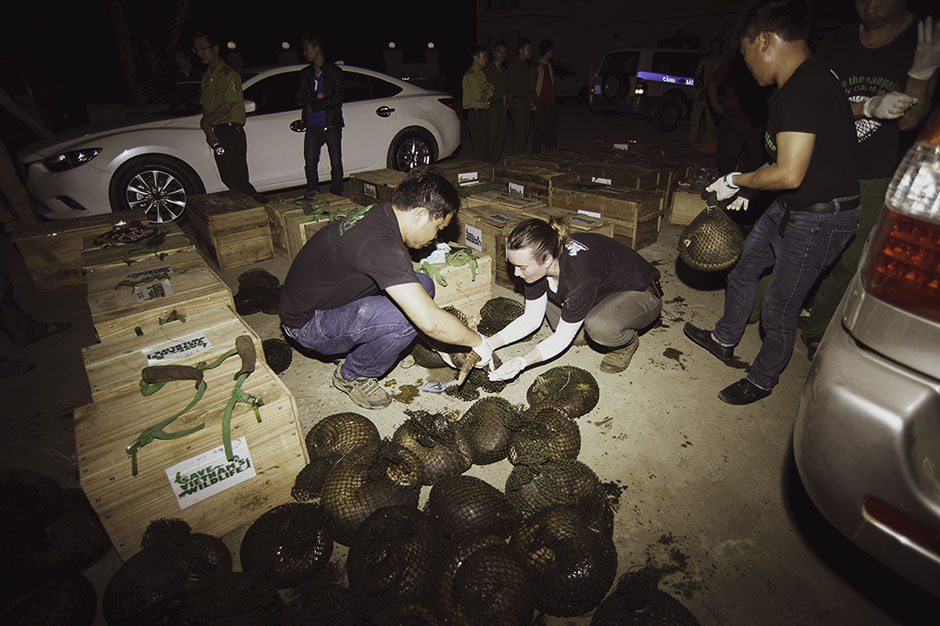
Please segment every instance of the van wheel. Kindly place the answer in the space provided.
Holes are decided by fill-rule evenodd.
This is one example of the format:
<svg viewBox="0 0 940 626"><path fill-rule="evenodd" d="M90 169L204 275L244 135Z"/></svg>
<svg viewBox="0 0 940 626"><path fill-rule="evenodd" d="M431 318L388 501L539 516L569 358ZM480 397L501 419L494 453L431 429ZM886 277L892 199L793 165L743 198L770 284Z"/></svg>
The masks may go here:
<svg viewBox="0 0 940 626"><path fill-rule="evenodd" d="M610 102L620 102L625 95L629 84L629 79L624 75L620 73L614 73L605 76L602 82L602 94L605 99Z"/></svg>
<svg viewBox="0 0 940 626"><path fill-rule="evenodd" d="M673 99L667 99L662 103L658 109L653 115L653 122L655 127L664 131L673 131L678 128L681 122L683 114L683 110L679 102Z"/></svg>

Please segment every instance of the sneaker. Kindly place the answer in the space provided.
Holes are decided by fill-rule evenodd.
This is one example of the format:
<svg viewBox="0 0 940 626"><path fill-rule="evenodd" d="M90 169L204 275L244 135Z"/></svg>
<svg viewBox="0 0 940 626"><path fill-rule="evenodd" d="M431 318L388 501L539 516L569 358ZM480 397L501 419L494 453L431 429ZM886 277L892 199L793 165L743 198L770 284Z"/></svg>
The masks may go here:
<svg viewBox="0 0 940 626"><path fill-rule="evenodd" d="M637 336L634 341L619 349L607 353L603 358L600 364L600 370L607 373L619 373L624 371L629 365L638 347L639 339Z"/></svg>
<svg viewBox="0 0 940 626"><path fill-rule="evenodd" d="M341 370L343 363L339 362L333 376L333 383L336 388L346 393L358 406L368 409L377 409L386 407L391 404L392 398L379 384L375 378L358 377L353 381L346 380L342 375Z"/></svg>

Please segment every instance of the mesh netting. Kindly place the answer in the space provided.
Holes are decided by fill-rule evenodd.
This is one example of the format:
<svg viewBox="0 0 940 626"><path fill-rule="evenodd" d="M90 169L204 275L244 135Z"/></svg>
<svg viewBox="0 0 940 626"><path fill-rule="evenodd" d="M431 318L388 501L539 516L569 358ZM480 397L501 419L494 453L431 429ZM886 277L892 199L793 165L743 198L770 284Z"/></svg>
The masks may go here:
<svg viewBox="0 0 940 626"><path fill-rule="evenodd" d="M79 573L47 572L38 577L16 576L5 583L0 594L0 623L8 625L51 626L87 626L93 623L97 608L97 595L91 582ZM14 566L12 562L6 561L9 566Z"/></svg>
<svg viewBox="0 0 940 626"><path fill-rule="evenodd" d="M267 290L267 291L262 298L261 311L266 314L273 315L277 315L281 291L281 287L280 286Z"/></svg>
<svg viewBox="0 0 940 626"><path fill-rule="evenodd" d="M333 552L333 539L328 516L319 504L292 502L280 505L262 514L247 530L240 546L240 559L243 571L261 571L280 588L297 585L315 575L327 565Z"/></svg>
<svg viewBox="0 0 940 626"><path fill-rule="evenodd" d="M445 538L427 516L415 507L395 506L377 510L364 521L350 546L347 561L347 574L354 601L370 615L388 607L422 601L428 597L437 582L444 554Z"/></svg>
<svg viewBox="0 0 940 626"><path fill-rule="evenodd" d="M482 307L480 313L480 321L477 327L478 332L486 336L492 336L504 328L511 322L522 315L524 310L524 305L518 301L505 297L496 297L487 301Z"/></svg>
<svg viewBox="0 0 940 626"><path fill-rule="evenodd" d="M433 414L423 410L405 412L411 417L397 429L393 435L392 440L413 452L421 463L423 484L432 485L443 478L461 474L471 467L473 460L473 452L463 431L442 414Z"/></svg>
<svg viewBox="0 0 940 626"><path fill-rule="evenodd" d="M599 387L594 376L584 369L571 366L560 366L551 369L539 375L532 384L527 391L527 401L531 407L536 407L548 405L561 409L570 418L577 418L590 412L596 405L599 399Z"/></svg>
<svg viewBox="0 0 940 626"><path fill-rule="evenodd" d="M678 244L679 255L682 261L691 268L701 271L720 271L729 269L735 264L743 249L743 235L741 229L722 209L715 207L707 207L696 216L680 233Z"/></svg>
<svg viewBox="0 0 940 626"><path fill-rule="evenodd" d="M238 278L238 283L240 288L248 287L277 288L280 283L279 279L266 270L259 268L253 268L241 273Z"/></svg>
<svg viewBox="0 0 940 626"><path fill-rule="evenodd" d="M502 537L508 537L518 524L518 517L510 506L505 494L481 478L465 475L443 479L431 488L425 508L426 513L437 522L447 537L457 539L486 534Z"/></svg>
<svg viewBox="0 0 940 626"><path fill-rule="evenodd" d="M335 540L344 545L349 545L361 523L375 511L387 506L402 505L416 507L421 483L421 466L414 454L403 447L390 441L384 441L380 444L359 448L347 454L338 461L325 478L321 492L321 504L332 517L335 525Z"/></svg>
<svg viewBox="0 0 940 626"><path fill-rule="evenodd" d="M443 360L437 352L430 347L422 340L417 339L410 353L417 365L431 369L447 367Z"/></svg>
<svg viewBox="0 0 940 626"><path fill-rule="evenodd" d="M493 624L527 626L531 623L534 612L534 591L525 566L518 554L505 544L494 544L476 550L464 558L454 570L451 595L455 615L462 617L467 623L476 625Z"/></svg>
<svg viewBox="0 0 940 626"><path fill-rule="evenodd" d="M386 608L372 616L371 624L378 626L441 626L451 623L442 619L438 610L429 603L419 602L414 602Z"/></svg>
<svg viewBox="0 0 940 626"><path fill-rule="evenodd" d="M265 361L275 374L279 375L288 369L291 364L293 355L293 350L288 342L282 339L276 338L271 338L262 341L262 348Z"/></svg>
<svg viewBox="0 0 940 626"><path fill-rule="evenodd" d="M523 519L544 508L558 504L569 505L583 511L594 511L600 501L605 501L598 477L586 464L574 459L542 460L522 457L512 471L506 481L506 493L509 504L517 513Z"/></svg>
<svg viewBox="0 0 940 626"><path fill-rule="evenodd" d="M178 617L180 624L192 626L276 626L283 607L283 603L272 580L260 572L237 572L230 574L217 584L210 586L204 586L184 597Z"/></svg>
<svg viewBox="0 0 940 626"><path fill-rule="evenodd" d="M592 610L603 600L615 577L617 568L617 553L612 539L589 528L583 517L573 508L559 505L543 509L524 521L514 535L510 543L523 557L528 566L536 592L536 605L548 614L562 616L580 615Z"/></svg>
<svg viewBox="0 0 940 626"><path fill-rule="evenodd" d="M323 584L300 588L299 593L292 601L288 603L281 614L279 626L354 626L356 622L353 613L351 595L348 589L336 584Z"/></svg>
<svg viewBox="0 0 940 626"><path fill-rule="evenodd" d="M528 409L523 414L524 421L519 429L511 435L508 450L508 459L514 465L518 463L520 458L524 458L529 450L534 447L541 447L548 459L577 459L581 445L580 429L577 423L565 416L561 409L551 406L542 406Z"/></svg>
<svg viewBox="0 0 940 626"><path fill-rule="evenodd" d="M465 432L473 453L473 464L484 465L494 463L507 457L509 441L513 431L521 425L521 412L508 401L497 396L490 396L479 399L470 406L458 423L459 427Z"/></svg>
<svg viewBox="0 0 940 626"><path fill-rule="evenodd" d="M160 522L159 532L145 534L142 550L127 560L118 570L107 586L102 602L102 609L109 626L185 623L185 603L188 595L197 594L216 585L223 585L232 572L232 558L228 549L221 540L206 534L183 534L181 530L185 522L170 524Z"/></svg>
<svg viewBox="0 0 940 626"><path fill-rule="evenodd" d="M242 286L237 293L233 296L236 312L240 315L245 316L254 314L261 311L265 295L268 293L269 289L261 286Z"/></svg>
<svg viewBox="0 0 940 626"><path fill-rule="evenodd" d="M658 588L659 576L647 566L639 570L629 571L621 576L614 591L603 601L593 614L590 626L699 626L699 622L683 604Z"/></svg>
<svg viewBox="0 0 940 626"><path fill-rule="evenodd" d="M346 412L331 415L317 422L306 435L306 445L310 459L331 457L339 458L360 447L378 445L381 440L378 429L372 421L357 413Z"/></svg>
<svg viewBox="0 0 940 626"><path fill-rule="evenodd" d="M291 491L292 497L299 502L312 502L318 500L321 494L323 482L338 458L334 457L314 458L298 473Z"/></svg>
<svg viewBox="0 0 940 626"><path fill-rule="evenodd" d="M484 368L474 368L470 372L462 386L453 385L449 386L445 392L449 396L453 397L466 401L473 401L480 398L480 390L493 394L500 394L510 381L490 381L488 378L488 371Z"/></svg>

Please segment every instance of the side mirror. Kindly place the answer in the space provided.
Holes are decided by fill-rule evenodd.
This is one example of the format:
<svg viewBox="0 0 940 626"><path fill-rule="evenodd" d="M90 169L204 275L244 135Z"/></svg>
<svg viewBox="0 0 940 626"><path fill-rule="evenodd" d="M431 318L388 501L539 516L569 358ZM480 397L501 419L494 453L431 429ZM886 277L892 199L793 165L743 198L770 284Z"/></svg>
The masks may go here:
<svg viewBox="0 0 940 626"><path fill-rule="evenodd" d="M257 109L256 103L252 100L244 100L244 106L246 114L255 112Z"/></svg>

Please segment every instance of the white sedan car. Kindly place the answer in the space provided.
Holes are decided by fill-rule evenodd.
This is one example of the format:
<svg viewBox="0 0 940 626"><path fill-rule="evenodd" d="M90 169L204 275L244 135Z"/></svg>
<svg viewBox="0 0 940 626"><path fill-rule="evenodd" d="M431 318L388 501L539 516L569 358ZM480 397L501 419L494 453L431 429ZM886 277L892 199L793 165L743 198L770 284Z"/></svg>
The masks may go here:
<svg viewBox="0 0 940 626"><path fill-rule="evenodd" d="M188 196L225 190L218 173L213 154L199 126L200 114L154 115L102 129L90 127L76 129L36 143L17 153L27 175L27 187L41 205L40 212L48 218L63 219L144 207L151 222L173 221L183 215ZM430 91L372 70L340 65L344 73L342 156L345 175L387 167L405 171L452 155L460 145L460 123L453 98L444 92ZM243 76L250 180L260 192L304 185L303 132L290 127L301 115L295 100L299 72L304 64L272 68ZM325 145L319 163L320 180L329 179L330 163Z"/></svg>

